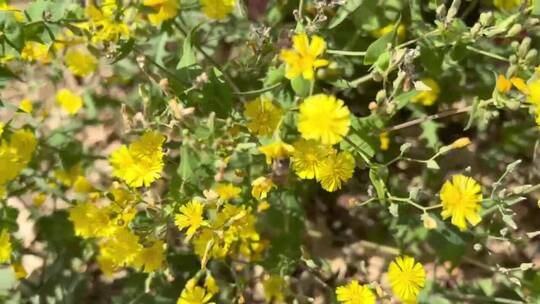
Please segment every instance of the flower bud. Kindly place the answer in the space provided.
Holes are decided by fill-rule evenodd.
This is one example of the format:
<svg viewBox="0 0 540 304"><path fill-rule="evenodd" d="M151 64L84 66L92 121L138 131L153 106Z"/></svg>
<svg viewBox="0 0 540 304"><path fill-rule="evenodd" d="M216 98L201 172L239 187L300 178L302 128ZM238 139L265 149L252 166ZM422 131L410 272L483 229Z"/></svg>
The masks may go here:
<svg viewBox="0 0 540 304"><path fill-rule="evenodd" d="M457 149L462 148L468 146L471 142L469 138L467 137L463 137L458 139L451 144L451 146L453 149Z"/></svg>
<svg viewBox="0 0 540 304"><path fill-rule="evenodd" d="M534 63L538 55L538 51L536 49L533 49L529 50L525 57L525 59L526 63L530 64Z"/></svg>
<svg viewBox="0 0 540 304"><path fill-rule="evenodd" d="M494 19L493 14L490 10L489 12L484 12L480 15L479 19L479 23L483 26L486 27L491 25Z"/></svg>
<svg viewBox="0 0 540 304"><path fill-rule="evenodd" d="M513 50L517 52L518 49L520 44L518 41L512 41L511 44L512 51Z"/></svg>
<svg viewBox="0 0 540 304"><path fill-rule="evenodd" d="M446 15L447 9L446 11L446 7L443 3L436 8L436 14L438 19L443 20Z"/></svg>
<svg viewBox="0 0 540 304"><path fill-rule="evenodd" d="M437 228L437 224L436 220L431 217L428 213L424 213L421 217L423 224L425 228L430 230L435 229Z"/></svg>
<svg viewBox="0 0 540 304"><path fill-rule="evenodd" d="M512 37L518 35L522 30L522 25L518 24L515 24L508 30L507 37Z"/></svg>
<svg viewBox="0 0 540 304"><path fill-rule="evenodd" d="M451 5L448 11L446 18L446 22L448 23L452 21L457 14L461 5L461 0L454 0Z"/></svg>
<svg viewBox="0 0 540 304"><path fill-rule="evenodd" d="M375 102L373 101L369 103L368 108L370 111L374 111L377 110L378 106L379 105Z"/></svg>
<svg viewBox="0 0 540 304"><path fill-rule="evenodd" d="M384 90L379 90L376 95L376 101L377 103L381 103L385 101L386 99L386 91Z"/></svg>
<svg viewBox="0 0 540 304"><path fill-rule="evenodd" d="M527 53L529 50L531 42L531 38L529 37L525 37L522 41L518 49L518 56L521 58L525 57Z"/></svg>
<svg viewBox="0 0 540 304"><path fill-rule="evenodd" d="M518 61L518 59L516 55L511 55L509 58L510 63L517 63Z"/></svg>

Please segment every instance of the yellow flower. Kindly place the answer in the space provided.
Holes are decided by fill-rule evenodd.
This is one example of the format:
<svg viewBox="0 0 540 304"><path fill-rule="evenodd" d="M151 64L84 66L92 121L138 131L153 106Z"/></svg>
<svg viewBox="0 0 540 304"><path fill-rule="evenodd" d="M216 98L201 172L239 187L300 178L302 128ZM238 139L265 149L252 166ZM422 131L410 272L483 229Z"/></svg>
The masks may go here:
<svg viewBox="0 0 540 304"><path fill-rule="evenodd" d="M101 9L99 9L93 5L88 5L85 10L85 13L89 21L78 23L78 27L84 30L90 31L92 35L92 42L96 43L103 42L115 42L121 39L127 39L130 35L130 31L126 23L119 21L116 15L118 8L116 4L116 0L108 0L103 2Z"/></svg>
<svg viewBox="0 0 540 304"><path fill-rule="evenodd" d="M320 166L318 180L323 188L327 191L332 192L337 190L341 188L343 182L345 182L351 178L353 174L355 165L355 161L352 155L348 152L342 152L337 154L331 154L325 159L323 161Z"/></svg>
<svg viewBox="0 0 540 304"><path fill-rule="evenodd" d="M59 182L65 186L70 187L74 184L78 177L82 174L82 170L80 164L81 163L78 163L66 170L62 169L58 169L54 171L53 175Z"/></svg>
<svg viewBox="0 0 540 304"><path fill-rule="evenodd" d="M193 200L180 207L180 214L175 215L175 223L180 230L187 228L186 235L190 238L195 234L200 227L209 225L203 218L204 206L200 201Z"/></svg>
<svg viewBox="0 0 540 304"><path fill-rule="evenodd" d="M280 123L283 111L280 107L274 105L274 104L269 98L261 97L249 102L245 106L244 115L249 121L247 125L248 129L254 134L264 136L272 135Z"/></svg>
<svg viewBox="0 0 540 304"><path fill-rule="evenodd" d="M0 263L5 263L10 261L11 257L12 250L12 246L10 238L10 236L7 230L2 230L0 233Z"/></svg>
<svg viewBox="0 0 540 304"><path fill-rule="evenodd" d="M264 297L267 303L281 303L284 299L284 295L283 295L286 284L285 280L281 276L275 275L271 275L263 281Z"/></svg>
<svg viewBox="0 0 540 304"><path fill-rule="evenodd" d="M78 175L73 184L73 188L75 192L80 193L88 193L92 191L93 190L93 186L92 185L85 176L80 175L79 177Z"/></svg>
<svg viewBox="0 0 540 304"><path fill-rule="evenodd" d="M1 137L4 131L5 125L4 123L0 122L0 137Z"/></svg>
<svg viewBox="0 0 540 304"><path fill-rule="evenodd" d="M388 277L393 292L397 298L406 303L415 303L418 294L425 284L425 271L422 265L416 262L414 258L406 256L398 257L389 264Z"/></svg>
<svg viewBox="0 0 540 304"><path fill-rule="evenodd" d="M466 230L467 227L466 220L473 226L477 225L482 220L478 214L481 207L482 196L481 187L474 179L461 175L453 175L452 181L446 181L443 186L440 192L441 202L442 200L443 210L441 214L444 220L451 217L451 222L461 230Z"/></svg>
<svg viewBox="0 0 540 304"><path fill-rule="evenodd" d="M204 288L199 286L195 286L194 284L186 284L186 285L179 298L176 304L203 304L210 303L210 301L213 296L213 294L209 292Z"/></svg>
<svg viewBox="0 0 540 304"><path fill-rule="evenodd" d="M431 90L423 91L422 91L411 99L414 102L419 102L423 104L425 106L429 106L433 105L438 98L440 93L440 88L437 82L434 80L430 78L425 78L420 80Z"/></svg>
<svg viewBox="0 0 540 304"><path fill-rule="evenodd" d="M99 237L105 235L107 226L109 225L109 216L105 208L99 208L92 203L86 202L84 203L79 203L72 207L68 211L70 220L73 224L75 229L75 234L84 238Z"/></svg>
<svg viewBox="0 0 540 304"><path fill-rule="evenodd" d="M264 177L258 177L258 178L254 180L251 184L252 185L252 189L251 193L253 197L259 200L264 199L266 198L268 193L274 186L274 185L271 179Z"/></svg>
<svg viewBox="0 0 540 304"><path fill-rule="evenodd" d="M75 75L83 77L93 73L96 69L97 64L97 60L94 56L89 53L77 50L71 49L67 53L65 57L65 62L69 70Z"/></svg>
<svg viewBox="0 0 540 304"><path fill-rule="evenodd" d="M146 0L142 3L146 6L151 6L157 13L149 14L148 17L151 23L157 26L161 24L162 22L176 17L180 5L178 0Z"/></svg>
<svg viewBox="0 0 540 304"><path fill-rule="evenodd" d="M523 2L523 0L494 0L493 3L498 9L508 11L520 6Z"/></svg>
<svg viewBox="0 0 540 304"><path fill-rule="evenodd" d="M11 264L11 267L15 274L16 279L20 280L25 278L29 275L28 274L21 262L16 262Z"/></svg>
<svg viewBox="0 0 540 304"><path fill-rule="evenodd" d="M2 140L0 144L0 169L0 188L8 182L16 178L23 169L27 166L31 159L37 144L36 139L31 131L23 129L19 129L12 134L9 142Z"/></svg>
<svg viewBox="0 0 540 304"><path fill-rule="evenodd" d="M32 41L27 41L24 46L21 52L21 56L22 60L29 61L35 61L39 62L43 64L47 64L51 62L51 58L49 54L49 47L46 45L38 42Z"/></svg>
<svg viewBox="0 0 540 304"><path fill-rule="evenodd" d="M138 268L147 273L155 272L161 268L164 260L164 242L161 240L157 240L149 247L142 248L138 253L133 262L134 266Z"/></svg>
<svg viewBox="0 0 540 304"><path fill-rule="evenodd" d="M44 193L40 193L36 195L35 195L33 199L33 202L34 206L38 207L38 208L44 203L47 198L47 195Z"/></svg>
<svg viewBox="0 0 540 304"><path fill-rule="evenodd" d="M162 145L165 140L165 136L153 131L147 131L137 140L128 146L124 145L110 155L110 162L113 168L113 176L120 178L126 182L129 186L134 187L148 186L154 181L160 178L164 164L163 159Z"/></svg>
<svg viewBox="0 0 540 304"><path fill-rule="evenodd" d="M208 273L205 279L204 285L205 287L210 293L215 294L218 292L219 292L219 287L216 281L213 276L209 273Z"/></svg>
<svg viewBox="0 0 540 304"><path fill-rule="evenodd" d="M30 114L32 113L33 109L33 105L30 99L23 99L19 105L19 109L24 112Z"/></svg>
<svg viewBox="0 0 540 304"><path fill-rule="evenodd" d="M319 174L319 169L322 161L332 152L332 148L313 140L306 140L302 139L294 142L294 149L292 167L296 174L303 179L311 179L316 178Z"/></svg>
<svg viewBox="0 0 540 304"><path fill-rule="evenodd" d="M270 144L259 147L259 151L265 155L267 164L272 164L273 160L280 160L288 158L294 151L294 147L288 144L279 141Z"/></svg>
<svg viewBox="0 0 540 304"><path fill-rule="evenodd" d="M344 136L346 136L349 130L351 122L349 109L345 106L343 101L333 96L321 94L307 97L299 107L298 129L303 138L317 140L326 145L332 145L340 142Z"/></svg>
<svg viewBox="0 0 540 304"><path fill-rule="evenodd" d="M379 137L380 143L380 148L383 152L384 151L388 150L390 144L390 140L388 132L382 132Z"/></svg>
<svg viewBox="0 0 540 304"><path fill-rule="evenodd" d="M67 89L61 89L56 93L56 98L57 104L61 106L64 111L71 115L76 114L83 105L83 101L80 96L75 94L71 91Z"/></svg>
<svg viewBox="0 0 540 304"><path fill-rule="evenodd" d="M24 15L20 10L15 7L10 5L5 2L1 3L0 4L0 12L5 12L9 11L12 12L17 22L23 22L25 19Z"/></svg>
<svg viewBox="0 0 540 304"><path fill-rule="evenodd" d="M236 4L236 0L200 0L203 12L208 18L219 20L226 18L233 10Z"/></svg>
<svg viewBox="0 0 540 304"><path fill-rule="evenodd" d="M521 78L519 77L512 77L510 80L513 86L517 88L520 92L527 95L529 92L526 82Z"/></svg>
<svg viewBox="0 0 540 304"><path fill-rule="evenodd" d="M100 254L102 254L110 259L112 264L118 267L130 265L135 261L143 247L139 243L139 237L126 228L122 227L116 229L112 235L99 244L100 250Z"/></svg>
<svg viewBox="0 0 540 304"><path fill-rule="evenodd" d="M496 87L499 92L504 94L508 93L511 89L512 84L503 74L499 74L496 83Z"/></svg>
<svg viewBox="0 0 540 304"><path fill-rule="evenodd" d="M393 24L389 24L373 32L374 37L381 37L389 33L393 30L395 25ZM404 24L400 23L397 28L396 33L397 37L399 41L403 40L405 37L406 32L406 28Z"/></svg>
<svg viewBox="0 0 540 304"><path fill-rule="evenodd" d="M216 192L222 200L229 200L238 198L241 191L242 190L238 187L237 187L230 183L226 183L228 184L218 184L215 189Z"/></svg>
<svg viewBox="0 0 540 304"><path fill-rule="evenodd" d="M291 79L301 76L307 80L313 80L315 69L329 65L329 61L324 59L318 59L324 52L326 48L326 43L323 38L315 35L311 37L311 44L308 37L305 33L303 33L293 36L293 49L282 50L280 54L280 59L286 63L286 78Z"/></svg>
<svg viewBox="0 0 540 304"><path fill-rule="evenodd" d="M540 105L540 79L537 79L537 80L530 82L527 87L528 92L527 101L535 105Z"/></svg>
<svg viewBox="0 0 540 304"><path fill-rule="evenodd" d="M112 278L113 274L118 270L118 268L114 263L111 257L106 255L100 252L99 256L97 258L97 262L100 269L107 278Z"/></svg>
<svg viewBox="0 0 540 304"><path fill-rule="evenodd" d="M340 286L336 288L336 293L338 301L344 304L375 304L375 295L367 286L359 284L358 280L353 280L348 284L344 286Z"/></svg>

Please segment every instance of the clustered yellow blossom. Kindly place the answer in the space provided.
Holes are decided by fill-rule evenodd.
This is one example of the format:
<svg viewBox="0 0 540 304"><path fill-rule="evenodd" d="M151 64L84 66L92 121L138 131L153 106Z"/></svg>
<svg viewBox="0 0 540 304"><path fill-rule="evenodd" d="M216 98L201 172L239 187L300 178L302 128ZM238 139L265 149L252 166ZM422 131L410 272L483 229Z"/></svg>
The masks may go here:
<svg viewBox="0 0 540 304"><path fill-rule="evenodd" d="M264 136L272 135L280 123L283 114L283 110L280 107L275 105L270 99L263 97L259 97L252 101L248 102L245 106L244 115L249 121L247 124L248 129L255 135Z"/></svg>
<svg viewBox="0 0 540 304"><path fill-rule="evenodd" d="M303 33L293 36L293 49L282 50L280 54L280 59L286 63L286 78L291 79L301 76L307 80L313 80L317 68L323 67L329 64L328 60L317 58L323 54L326 48L326 44L323 38L315 35L311 37L311 42L306 33Z"/></svg>
<svg viewBox="0 0 540 304"><path fill-rule="evenodd" d="M229 14L233 11L236 4L236 0L200 0L201 5L203 13L209 18L219 20L226 18Z"/></svg>
<svg viewBox="0 0 540 304"><path fill-rule="evenodd" d="M454 175L451 181L446 181L441 189L440 193L443 209L441 214L444 220L451 217L451 222L461 230L466 230L468 221L473 227L480 222L481 218L478 213L481 207L482 195L482 190L479 184L472 178L461 175Z"/></svg>
<svg viewBox="0 0 540 304"><path fill-rule="evenodd" d="M262 283L264 291L264 296L265 300L269 303L283 303L284 299L284 293L286 289L286 282L284 278L280 276L276 275L271 275L266 278Z"/></svg>
<svg viewBox="0 0 540 304"><path fill-rule="evenodd" d="M338 301L344 304L375 304L375 295L368 286L359 284L358 280L352 280L350 283L344 286L340 286L336 288L336 293Z"/></svg>
<svg viewBox="0 0 540 304"><path fill-rule="evenodd" d="M110 192L114 201L104 206L99 206L93 201L78 203L69 209L69 219L73 224L76 235L85 238L98 238L99 248L98 264L105 275L110 277L118 270L123 267L133 267L145 272L154 272L163 266L165 245L163 241L149 237L144 241L127 227L135 216L134 197L124 188L111 188Z"/></svg>
<svg viewBox="0 0 540 304"><path fill-rule="evenodd" d="M52 59L49 52L49 47L46 45L38 42L32 41L27 41L24 46L21 52L21 59L27 61L31 62L36 61L42 64L46 64L50 63Z"/></svg>
<svg viewBox="0 0 540 304"><path fill-rule="evenodd" d="M265 243L261 240L259 235L255 229L256 218L251 209L245 206L228 203L221 205L205 205L203 201L193 200L181 207L175 219L176 226L182 230L186 229L187 240L193 245L195 253L200 257L203 265L211 258L221 259L227 256L251 260L255 260L259 258L262 251L265 247ZM205 209L211 210L208 217L205 214Z"/></svg>
<svg viewBox="0 0 540 304"><path fill-rule="evenodd" d="M122 20L120 19L118 14L120 11L116 3L116 0L104 0L99 8L91 4L87 6L85 11L88 21L79 23L78 26L79 27L90 32L92 36L92 42L96 43L105 42L116 42L120 39L126 39L130 37L130 31L127 24Z"/></svg>
<svg viewBox="0 0 540 304"><path fill-rule="evenodd" d="M298 177L305 179L319 178L320 166L322 161L330 155L334 151L331 147L314 140L310 140L300 139L294 143L294 152L292 156L293 160L292 167Z"/></svg>
<svg viewBox="0 0 540 304"><path fill-rule="evenodd" d="M113 168L113 176L117 177L126 182L129 186L134 187L149 186L151 183L160 178L162 169L164 165L163 160L163 156L162 145L165 141L165 137L154 131L147 131L137 140L128 146L123 145L110 155L110 162Z"/></svg>
<svg viewBox="0 0 540 304"><path fill-rule="evenodd" d="M226 201L238 198L241 192L241 188L237 187L230 183L221 183L216 186L215 191L219 196L219 198Z"/></svg>
<svg viewBox="0 0 540 304"><path fill-rule="evenodd" d="M3 3L0 3L0 12L12 12L12 13L14 17L17 22L23 22L25 19L25 17L21 10L17 9L16 7L12 6L5 2L1 2Z"/></svg>
<svg viewBox="0 0 540 304"><path fill-rule="evenodd" d="M204 282L204 286L198 286L197 283L198 280L195 278L190 279L186 284L176 304L204 304L209 303L212 298L219 290L214 278L208 273Z"/></svg>
<svg viewBox="0 0 540 304"><path fill-rule="evenodd" d="M72 115L76 114L83 105L82 97L76 94L68 89L60 89L56 95L56 101L66 113Z"/></svg>
<svg viewBox="0 0 540 304"><path fill-rule="evenodd" d="M440 94L440 88L438 84L434 79L430 78L424 78L420 80L427 86L426 90L423 90L415 96L411 98L411 102L420 103L425 106L429 106L433 105L438 98Z"/></svg>
<svg viewBox="0 0 540 304"><path fill-rule="evenodd" d="M425 285L425 279L426 275L423 266L412 257L404 256L397 257L390 265L388 272L388 279L393 292L396 297L405 303L416 303L416 298L418 294Z"/></svg>
<svg viewBox="0 0 540 304"><path fill-rule="evenodd" d="M260 147L259 151L265 155L266 160L267 164L271 164L275 161L286 159L294 152L294 147L281 141L277 141Z"/></svg>
<svg viewBox="0 0 540 304"><path fill-rule="evenodd" d="M94 56L89 53L74 49L70 49L67 53L65 57L65 62L68 68L74 75L83 77L92 74L96 70L97 64L97 60Z"/></svg>
<svg viewBox="0 0 540 304"><path fill-rule="evenodd" d="M253 197L257 199L257 200L261 200L267 198L268 193L274 186L274 185L273 181L269 178L263 176L257 178L251 183L252 189L251 193Z"/></svg>
<svg viewBox="0 0 540 304"><path fill-rule="evenodd" d="M164 21L174 18L177 14L180 6L179 0L146 0L142 3L146 6L152 7L155 13L149 14L148 18L151 23L155 25L160 25Z"/></svg>
<svg viewBox="0 0 540 304"><path fill-rule="evenodd" d="M30 130L20 129L13 132L9 141L2 139L0 145L0 189L0 193L3 193L3 189L8 182L15 179L31 160L38 141Z"/></svg>

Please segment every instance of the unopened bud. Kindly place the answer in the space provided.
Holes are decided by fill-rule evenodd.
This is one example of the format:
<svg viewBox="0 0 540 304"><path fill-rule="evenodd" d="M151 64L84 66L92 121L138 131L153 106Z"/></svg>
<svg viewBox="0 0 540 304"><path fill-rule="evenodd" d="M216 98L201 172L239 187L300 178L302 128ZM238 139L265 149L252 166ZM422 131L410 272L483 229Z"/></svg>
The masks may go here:
<svg viewBox="0 0 540 304"><path fill-rule="evenodd" d="M518 70L518 67L515 65L510 65L510 66L507 71L507 74L510 76L516 75Z"/></svg>
<svg viewBox="0 0 540 304"><path fill-rule="evenodd" d="M371 73L371 75L372 79L376 82L381 82L383 78L380 72L375 70L374 69Z"/></svg>
<svg viewBox="0 0 540 304"><path fill-rule="evenodd" d="M443 3L436 8L436 15L439 20L441 20L445 18L447 10L446 11L446 7Z"/></svg>
<svg viewBox="0 0 540 304"><path fill-rule="evenodd" d="M446 18L446 22L451 22L457 14L461 5L461 0L454 0L451 5L448 11Z"/></svg>
<svg viewBox="0 0 540 304"><path fill-rule="evenodd" d="M508 30L507 37L512 37L518 35L522 30L522 25L518 24L515 24Z"/></svg>
<svg viewBox="0 0 540 304"><path fill-rule="evenodd" d="M386 99L386 91L384 90L379 90L376 95L376 99L377 103L381 103L385 101Z"/></svg>
<svg viewBox="0 0 540 304"><path fill-rule="evenodd" d="M470 31L471 35L474 37L478 36L480 33L482 29L482 28L481 24L477 23L475 24L474 24Z"/></svg>
<svg viewBox="0 0 540 304"><path fill-rule="evenodd" d="M531 38L529 37L525 37L522 41L518 49L518 56L521 58L525 57L527 53L529 50L531 42Z"/></svg>
<svg viewBox="0 0 540 304"><path fill-rule="evenodd" d="M431 217L428 213L423 213L425 214L422 214L421 218L423 222L423 226L427 229L431 230L437 228L437 224L436 220Z"/></svg>
<svg viewBox="0 0 540 304"><path fill-rule="evenodd" d="M169 82L167 78L164 78L159 81L159 85L164 91L168 90L169 86Z"/></svg>
<svg viewBox="0 0 540 304"><path fill-rule="evenodd" d="M479 20L480 24L485 27L490 26L494 19L493 14L490 10L490 12L484 12L480 15Z"/></svg>
<svg viewBox="0 0 540 304"><path fill-rule="evenodd" d="M453 149L457 149L462 148L468 146L471 142L469 138L467 137L462 137L453 142L451 145Z"/></svg>
<svg viewBox="0 0 540 304"><path fill-rule="evenodd" d="M518 60L517 56L513 54L513 56L512 54L509 58L510 63L517 63L518 61Z"/></svg>
<svg viewBox="0 0 540 304"><path fill-rule="evenodd" d="M525 62L529 64L534 63L537 58L538 54L538 51L535 49L530 49L525 57Z"/></svg>
<svg viewBox="0 0 540 304"><path fill-rule="evenodd" d="M369 103L368 108L370 111L374 111L378 109L378 104L375 102L373 101Z"/></svg>
<svg viewBox="0 0 540 304"><path fill-rule="evenodd" d="M513 50L517 52L518 49L520 44L518 41L512 41L510 45L512 49Z"/></svg>

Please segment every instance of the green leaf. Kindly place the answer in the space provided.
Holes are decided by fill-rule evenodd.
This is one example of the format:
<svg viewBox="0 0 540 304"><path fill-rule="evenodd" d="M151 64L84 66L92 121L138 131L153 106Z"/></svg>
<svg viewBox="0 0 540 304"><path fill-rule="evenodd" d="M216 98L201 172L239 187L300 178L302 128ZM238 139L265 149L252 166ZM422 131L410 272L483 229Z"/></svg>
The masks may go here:
<svg viewBox="0 0 540 304"><path fill-rule="evenodd" d="M392 31L382 36L376 40L367 48L363 63L365 65L369 65L374 63L378 61L380 56L386 52L388 44L392 44L395 39L397 28L399 21L394 27ZM385 55L389 56L388 54Z"/></svg>
<svg viewBox="0 0 540 304"><path fill-rule="evenodd" d="M427 166L427 168L434 170L439 170L440 168L436 161L434 160L428 160L426 164Z"/></svg>
<svg viewBox="0 0 540 304"><path fill-rule="evenodd" d="M199 27L195 27L185 38L183 42L182 55L179 62L177 66L177 69L187 68L196 64L197 64L196 54L195 53L193 49L192 42L192 35L196 29Z"/></svg>
<svg viewBox="0 0 540 304"><path fill-rule="evenodd" d="M227 118L232 108L232 92L227 83L222 79L222 73L217 69L215 68L208 72L209 80L203 87L203 97L202 102L200 105L200 109L206 114L213 112L215 112L217 117L222 118Z"/></svg>
<svg viewBox="0 0 540 304"><path fill-rule="evenodd" d="M412 98L420 93L419 91L415 90L410 90L412 91L402 93L395 97L394 99L396 106L396 110L399 110L406 106L410 103Z"/></svg>
<svg viewBox="0 0 540 304"><path fill-rule="evenodd" d="M334 28L340 24L353 12L360 7L364 1L362 0L348 0L344 5L339 8L335 16L330 23L329 26L330 29Z"/></svg>
<svg viewBox="0 0 540 304"><path fill-rule="evenodd" d="M197 166L198 160L194 153L192 151L190 147L186 145L182 145L180 152L180 164L177 170L177 172L183 181L192 181L195 177L195 171Z"/></svg>
<svg viewBox="0 0 540 304"><path fill-rule="evenodd" d="M291 80L291 86L296 94L297 95L301 97L305 97L309 96L310 91L311 83L310 81L306 80L301 76L300 76Z"/></svg>
<svg viewBox="0 0 540 304"><path fill-rule="evenodd" d="M53 21L57 21L63 18L66 6L65 1L52 1L38 0L33 2L26 8L25 13L29 19L34 22L42 20Z"/></svg>
<svg viewBox="0 0 540 304"><path fill-rule="evenodd" d="M284 66L283 64L278 67L271 67L269 68L266 76L263 82L264 86L265 87L273 85L279 83L283 80L285 79L285 64Z"/></svg>
<svg viewBox="0 0 540 304"><path fill-rule="evenodd" d="M422 123L421 124L422 130L423 130L421 135L420 138L425 139L427 142L427 146L433 149L437 149L440 144L439 138L437 132L440 126L440 124L430 120L431 121L426 121Z"/></svg>
<svg viewBox="0 0 540 304"><path fill-rule="evenodd" d="M378 197L380 201L385 201L386 195L386 188L385 181L388 175L388 170L386 167L382 166L374 166L370 169L369 173L369 177L371 181L371 182L375 189Z"/></svg>

